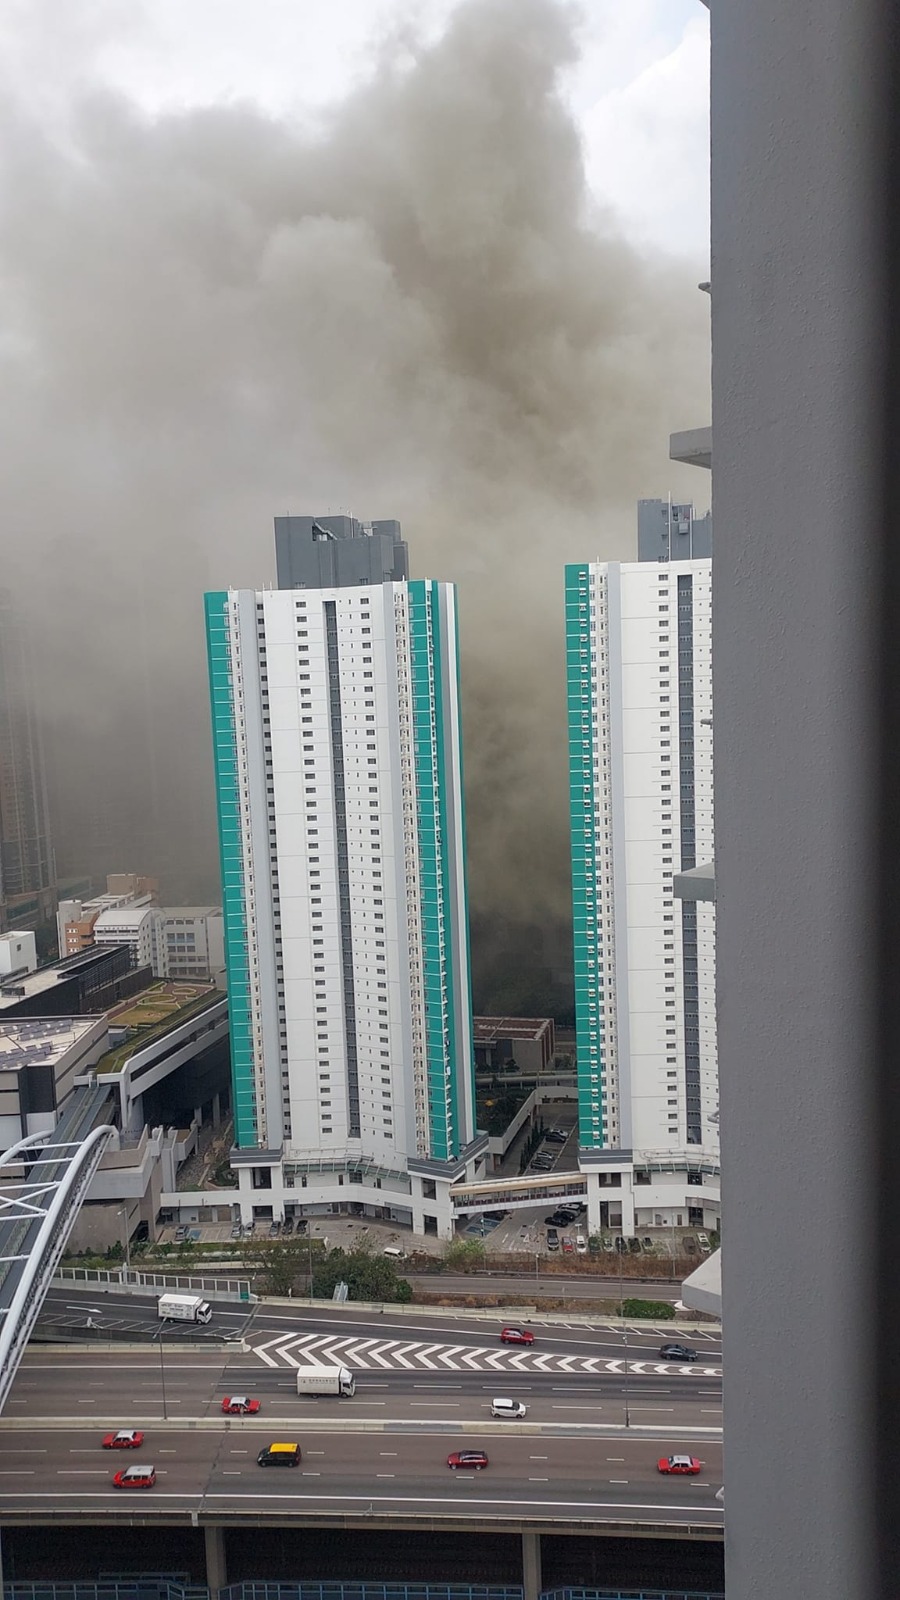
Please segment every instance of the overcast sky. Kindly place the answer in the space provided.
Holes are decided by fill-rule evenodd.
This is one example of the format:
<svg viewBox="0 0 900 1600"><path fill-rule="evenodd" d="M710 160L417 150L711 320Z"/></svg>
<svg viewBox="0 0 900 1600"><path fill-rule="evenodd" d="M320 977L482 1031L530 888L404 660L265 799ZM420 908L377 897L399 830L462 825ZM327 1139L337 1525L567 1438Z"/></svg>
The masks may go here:
<svg viewBox="0 0 900 1600"><path fill-rule="evenodd" d="M66 95L81 77L100 75L150 110L244 99L309 123L366 76L381 45L404 35L434 37L453 10L457 0L7 0L0 23L0 42L38 96ZM597 198L615 208L632 240L650 242L704 264L708 255L708 13L699 0L580 0L584 49L569 90L584 136L588 172ZM51 20L58 47L48 61L47 40Z"/></svg>

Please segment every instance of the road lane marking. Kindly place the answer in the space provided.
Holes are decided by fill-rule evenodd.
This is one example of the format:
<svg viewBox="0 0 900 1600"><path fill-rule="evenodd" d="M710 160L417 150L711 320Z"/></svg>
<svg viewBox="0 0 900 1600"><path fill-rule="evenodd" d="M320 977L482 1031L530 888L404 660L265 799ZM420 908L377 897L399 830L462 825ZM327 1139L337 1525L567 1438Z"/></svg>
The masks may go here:
<svg viewBox="0 0 900 1600"><path fill-rule="evenodd" d="M380 1451L379 1453L381 1457L391 1457L396 1458L400 1452L384 1451Z"/></svg>
<svg viewBox="0 0 900 1600"><path fill-rule="evenodd" d="M26 1475L35 1475L37 1469L0 1469L0 1475L13 1475L17 1476Z"/></svg>
<svg viewBox="0 0 900 1600"><path fill-rule="evenodd" d="M529 1458L531 1460L541 1460L545 1461L550 1458L546 1455L530 1455Z"/></svg>

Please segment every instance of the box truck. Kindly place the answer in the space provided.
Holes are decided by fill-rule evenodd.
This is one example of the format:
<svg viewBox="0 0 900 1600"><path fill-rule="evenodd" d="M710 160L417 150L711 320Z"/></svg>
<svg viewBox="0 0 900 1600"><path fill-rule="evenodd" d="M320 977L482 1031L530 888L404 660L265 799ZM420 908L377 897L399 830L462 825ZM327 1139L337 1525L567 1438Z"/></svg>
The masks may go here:
<svg viewBox="0 0 900 1600"><path fill-rule="evenodd" d="M184 1294L165 1293L158 1300L158 1317L162 1319L203 1324L208 1324L212 1317L212 1306L201 1297Z"/></svg>
<svg viewBox="0 0 900 1600"><path fill-rule="evenodd" d="M355 1392L355 1377L349 1369L343 1366L323 1366L314 1367L302 1367L297 1369L296 1378L297 1394L302 1395L324 1395L352 1397Z"/></svg>

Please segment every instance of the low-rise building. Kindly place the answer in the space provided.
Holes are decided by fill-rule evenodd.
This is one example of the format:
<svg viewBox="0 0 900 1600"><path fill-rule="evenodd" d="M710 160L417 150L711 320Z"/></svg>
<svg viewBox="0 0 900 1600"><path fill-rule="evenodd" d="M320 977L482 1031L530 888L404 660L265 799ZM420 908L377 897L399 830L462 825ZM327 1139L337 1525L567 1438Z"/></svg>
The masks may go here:
<svg viewBox="0 0 900 1600"><path fill-rule="evenodd" d="M4 1151L28 1135L52 1131L56 1126L60 1108L80 1078L95 1064L106 1048L108 1027L106 1017L101 1015L45 1018L0 1018L0 1150Z"/></svg>
<svg viewBox="0 0 900 1600"><path fill-rule="evenodd" d="M15 974L29 973L35 970L37 966L36 941L34 932L25 930L11 930L0 937L0 978L7 978Z"/></svg>
<svg viewBox="0 0 900 1600"><path fill-rule="evenodd" d="M473 1017L475 1067L499 1072L513 1062L522 1074L536 1074L547 1070L551 1065L555 1051L555 1034L553 1018L535 1018L505 1017Z"/></svg>
<svg viewBox="0 0 900 1600"><path fill-rule="evenodd" d="M159 937L159 959L160 975L173 979L199 980L224 978L225 962L224 920L221 907L213 906L163 908L160 914L162 919Z"/></svg>

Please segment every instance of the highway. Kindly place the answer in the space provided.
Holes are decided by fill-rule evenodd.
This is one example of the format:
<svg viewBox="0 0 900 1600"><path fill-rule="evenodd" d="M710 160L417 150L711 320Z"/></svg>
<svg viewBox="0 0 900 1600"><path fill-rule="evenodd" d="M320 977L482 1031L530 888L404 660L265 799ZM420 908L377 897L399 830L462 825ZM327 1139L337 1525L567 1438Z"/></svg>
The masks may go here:
<svg viewBox="0 0 900 1600"><path fill-rule="evenodd" d="M622 1330L606 1322L532 1322L536 1343L526 1348L499 1344L500 1318L433 1314L413 1308L406 1314L259 1304L249 1316L246 1307L217 1308L211 1329L165 1329L163 1344L77 1348L31 1344L0 1422L0 1520L48 1520L74 1515L173 1520L195 1514L205 1521L251 1516L254 1520L378 1518L492 1520L524 1525L605 1521L721 1529L721 1349L717 1335L690 1335L702 1358L694 1365L662 1362L658 1352L672 1327L628 1329L627 1357ZM321 1360L349 1365L358 1389L352 1400L296 1395L295 1369ZM141 1324L145 1339L158 1330L154 1302L114 1295L89 1298L110 1338L123 1339L118 1321ZM282 1471L257 1467L256 1452L274 1438L297 1439L304 1453L300 1470ZM118 1464L153 1459L159 1480L151 1491L123 1494L110 1486ZM99 1448L105 1430L143 1427L149 1436L141 1452L113 1456ZM695 1453L705 1465L697 1478L668 1479L656 1473L656 1457L675 1452ZM485 1448L491 1464L482 1474L452 1473L444 1464L451 1449ZM225 1419L220 1400L228 1393L249 1393L263 1402L260 1419ZM490 1402L496 1394L520 1399L529 1409L521 1422L491 1421ZM50 1318L81 1310L83 1296L56 1290L45 1312ZM223 1345L222 1331L244 1341ZM206 1337L218 1324L219 1344Z"/></svg>

